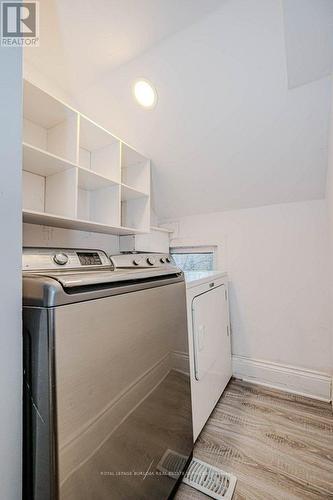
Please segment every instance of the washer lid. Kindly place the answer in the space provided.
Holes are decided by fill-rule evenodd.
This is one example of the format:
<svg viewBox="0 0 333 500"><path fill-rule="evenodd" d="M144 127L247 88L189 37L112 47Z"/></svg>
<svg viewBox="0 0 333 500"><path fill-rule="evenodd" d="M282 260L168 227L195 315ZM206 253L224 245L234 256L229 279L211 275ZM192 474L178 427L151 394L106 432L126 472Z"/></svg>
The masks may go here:
<svg viewBox="0 0 333 500"><path fill-rule="evenodd" d="M159 269L123 269L111 271L109 270L79 271L72 272L58 271L49 272L43 271L38 273L26 272L23 273L23 277L50 278L55 280L61 284L64 289L78 287L84 287L102 284L112 284L130 281L136 281L175 274L175 270L169 268Z"/></svg>
<svg viewBox="0 0 333 500"><path fill-rule="evenodd" d="M77 301L90 300L141 289L184 280L182 272L175 266L167 263L152 265L148 263L145 267L136 267L133 262L130 267L120 267L116 269L104 252L99 250L71 249L25 248L23 254L23 304L26 306L51 307L68 304ZM127 256L126 261L133 261L133 256Z"/></svg>

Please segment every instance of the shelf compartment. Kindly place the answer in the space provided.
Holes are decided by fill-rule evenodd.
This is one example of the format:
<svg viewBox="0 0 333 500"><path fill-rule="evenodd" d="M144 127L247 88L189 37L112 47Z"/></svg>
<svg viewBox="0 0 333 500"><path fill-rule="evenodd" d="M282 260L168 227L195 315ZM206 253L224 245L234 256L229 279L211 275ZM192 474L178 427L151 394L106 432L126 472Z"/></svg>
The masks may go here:
<svg viewBox="0 0 333 500"><path fill-rule="evenodd" d="M122 201L126 201L144 197L149 197L149 194L144 192L138 191L138 190L124 184L122 184L121 187L121 197Z"/></svg>
<svg viewBox="0 0 333 500"><path fill-rule="evenodd" d="M67 217L54 215L32 210L23 210L23 222L33 224L45 225L53 227L59 227L61 228L100 233L118 235L129 235L141 232L132 228L123 227L106 225L105 224L82 220L69 218Z"/></svg>
<svg viewBox="0 0 333 500"><path fill-rule="evenodd" d="M23 143L23 170L42 176L47 176L55 174L67 169L75 167L75 164L68 161L60 157L40 149L29 144Z"/></svg>
<svg viewBox="0 0 333 500"><path fill-rule="evenodd" d="M113 226L120 226L120 186L109 181L109 184L99 185L97 184L102 179L92 179L88 179L85 172L83 176L81 171L79 175L78 186L77 215L78 219ZM105 179L106 178L102 178L104 183Z"/></svg>
<svg viewBox="0 0 333 500"><path fill-rule="evenodd" d="M35 211L42 213L51 213L62 216L72 217L76 218L77 192L77 168L75 167L49 175L39 175L27 171L23 171L23 209Z"/></svg>
<svg viewBox="0 0 333 500"><path fill-rule="evenodd" d="M78 184L80 188L87 190L96 190L105 187L118 185L118 183L113 181L114 180L109 179L104 176L82 167L79 167L78 172L79 176L78 177Z"/></svg>
<svg viewBox="0 0 333 500"><path fill-rule="evenodd" d="M97 173L116 182L120 182L121 178L120 171L120 141L107 131L84 116L80 115L79 138L79 164L80 166Z"/></svg>
<svg viewBox="0 0 333 500"><path fill-rule="evenodd" d="M131 188L144 193L149 193L150 189L150 161L142 155L127 145L122 142L121 159L121 182Z"/></svg>
<svg viewBox="0 0 333 500"><path fill-rule="evenodd" d="M73 163L77 163L78 135L78 113L60 101L54 98L31 83L25 80L23 91L23 141L30 145L58 156Z"/></svg>
<svg viewBox="0 0 333 500"><path fill-rule="evenodd" d="M143 232L149 232L150 222L150 205L148 196L142 196L139 198L126 199L128 200L122 199L121 204L121 225L125 227L130 227Z"/></svg>

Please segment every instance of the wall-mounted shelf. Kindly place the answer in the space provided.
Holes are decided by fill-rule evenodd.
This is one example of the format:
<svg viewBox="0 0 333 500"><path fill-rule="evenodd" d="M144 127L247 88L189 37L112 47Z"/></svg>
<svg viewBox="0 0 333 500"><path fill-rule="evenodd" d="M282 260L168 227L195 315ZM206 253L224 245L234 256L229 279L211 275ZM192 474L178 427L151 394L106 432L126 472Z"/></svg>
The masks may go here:
<svg viewBox="0 0 333 500"><path fill-rule="evenodd" d="M149 197L149 193L143 192L128 186L126 184L122 184L121 187L121 193L122 201L126 201L145 197L145 198Z"/></svg>
<svg viewBox="0 0 333 500"><path fill-rule="evenodd" d="M72 108L31 83L24 80L23 132L23 217L25 222L96 232L124 235L149 232L150 216L150 161L102 127Z"/></svg>
<svg viewBox="0 0 333 500"><path fill-rule="evenodd" d="M78 130L78 113L74 110L37 87L25 80L23 88L23 141L26 143L70 161L77 164Z"/></svg>
<svg viewBox="0 0 333 500"><path fill-rule="evenodd" d="M80 114L79 127L79 165L120 183L121 178L120 171L120 160L121 142L104 129Z"/></svg>
<svg viewBox="0 0 333 500"><path fill-rule="evenodd" d="M92 171L83 167L79 167L78 171L79 175L78 183L79 187L83 189L92 190L101 188L120 184L102 175Z"/></svg>
<svg viewBox="0 0 333 500"><path fill-rule="evenodd" d="M154 226L152 226L150 227L151 231L156 231L158 232L172 234L174 231L170 229L168 229L164 227Z"/></svg>
<svg viewBox="0 0 333 500"><path fill-rule="evenodd" d="M27 210L37 211L45 214L49 213L67 217L76 218L77 208L77 170L75 166L74 168L61 171L52 175L43 176L34 174L24 170L23 173L23 208Z"/></svg>
<svg viewBox="0 0 333 500"><path fill-rule="evenodd" d="M141 192L146 193L150 193L150 162L139 153L127 145L123 143L121 145L121 182L127 186Z"/></svg>
<svg viewBox="0 0 333 500"><path fill-rule="evenodd" d="M92 187L85 189L79 186L78 193L78 208L77 215L78 219L83 220L100 223L114 227L120 226L120 202L119 185L114 185L103 187L96 189Z"/></svg>
<svg viewBox="0 0 333 500"><path fill-rule="evenodd" d="M146 228L149 224L150 214L149 197L144 196L142 197L133 199L125 200L121 200L121 226L127 227L131 227L139 229L142 228ZM150 228L149 229L145 232L149 232Z"/></svg>
<svg viewBox="0 0 333 500"><path fill-rule="evenodd" d="M122 235L144 234L146 231L139 231L132 228L121 227L113 226L97 223L76 219L75 220L68 218L50 214L46 214L42 212L23 210L23 222L34 224L45 225L62 228L109 234Z"/></svg>
<svg viewBox="0 0 333 500"><path fill-rule="evenodd" d="M23 160L24 170L39 175L46 176L55 174L73 167L75 164L58 156L48 152L39 148L23 142Z"/></svg>

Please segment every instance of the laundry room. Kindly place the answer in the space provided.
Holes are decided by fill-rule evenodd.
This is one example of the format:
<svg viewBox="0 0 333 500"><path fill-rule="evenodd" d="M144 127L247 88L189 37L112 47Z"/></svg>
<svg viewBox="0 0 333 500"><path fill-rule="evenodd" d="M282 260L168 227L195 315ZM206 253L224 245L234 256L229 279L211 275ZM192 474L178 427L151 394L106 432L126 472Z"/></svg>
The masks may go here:
<svg viewBox="0 0 333 500"><path fill-rule="evenodd" d="M316 500L333 498L333 0L22 0L0 2L0 211L2 275L0 318L0 384L2 399L0 418L0 500L219 500Z"/></svg>

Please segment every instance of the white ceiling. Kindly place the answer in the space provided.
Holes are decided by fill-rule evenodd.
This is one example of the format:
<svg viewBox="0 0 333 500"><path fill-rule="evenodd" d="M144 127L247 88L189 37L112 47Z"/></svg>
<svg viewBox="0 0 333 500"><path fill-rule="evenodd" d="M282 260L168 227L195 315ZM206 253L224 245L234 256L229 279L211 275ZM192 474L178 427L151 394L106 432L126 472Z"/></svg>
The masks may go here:
<svg viewBox="0 0 333 500"><path fill-rule="evenodd" d="M43 71L49 77L58 72L53 62L57 61L61 83L68 85L66 90L74 92L77 105L87 114L153 159L153 207L161 220L184 215L320 198L324 196L326 175L328 120L331 78L323 78L297 88L289 89L285 46L283 11L279 0L227 0L220 2L189 0L167 0L107 2L80 1L84 7L76 16L70 39L60 32L53 38L66 47L66 67L58 49L49 53L48 59L30 51L30 62L37 66L43 58ZM151 31L148 42L146 35L135 30L137 47L145 46L143 53L133 58L134 48L127 50L128 36L133 34L125 15L129 12L128 6L156 6L154 17L164 29L162 37L160 29ZM113 6L113 15L118 21L118 42L113 48L114 60L123 61L114 65L107 56L90 46L91 36L96 36L96 19L107 18L106 3ZM133 100L131 90L132 81L141 75L155 83L159 96L158 106L152 111L142 110ZM73 13L64 0L57 0L57 5L67 9L66 20L58 16L59 26L70 26ZM139 24L152 28L150 9L142 9ZM183 25L175 24L169 10L180 8ZM92 35L86 19L95 19L95 28ZM216 3L220 6L208 14L203 6L217 7ZM97 3L101 11L94 13L92 6ZM104 23L104 37L109 37L107 27ZM76 61L69 54L80 54ZM91 33L86 39L80 31ZM190 24L184 27L185 17ZM44 34L46 45L47 29Z"/></svg>
<svg viewBox="0 0 333 500"><path fill-rule="evenodd" d="M105 71L109 71L129 61L160 41L196 21L220 5L223 0L39 0L40 8L40 48L26 48L25 59L68 92L76 93L96 81Z"/></svg>

